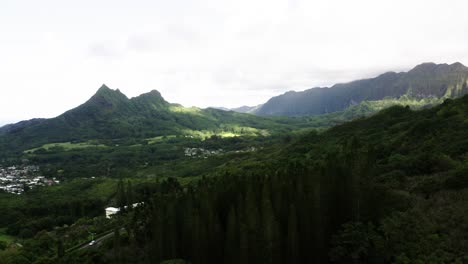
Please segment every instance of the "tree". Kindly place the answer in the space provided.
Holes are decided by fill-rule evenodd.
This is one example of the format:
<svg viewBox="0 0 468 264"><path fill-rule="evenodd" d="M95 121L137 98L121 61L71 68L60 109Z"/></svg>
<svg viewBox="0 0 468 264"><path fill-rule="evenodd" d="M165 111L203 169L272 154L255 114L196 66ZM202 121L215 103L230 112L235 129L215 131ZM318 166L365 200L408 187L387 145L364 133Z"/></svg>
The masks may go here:
<svg viewBox="0 0 468 264"><path fill-rule="evenodd" d="M114 244L113 247L114 251L114 255L115 263L120 263L121 259L120 246L120 233L118 227L114 228L114 234L113 239Z"/></svg>
<svg viewBox="0 0 468 264"><path fill-rule="evenodd" d="M3 250L5 250L7 247L7 243L4 241L0 241L0 251Z"/></svg>
<svg viewBox="0 0 468 264"><path fill-rule="evenodd" d="M296 210L295 205L291 205L288 220L287 247L287 255L288 257L286 261L289 263L300 263L299 260L299 246L298 242L299 242L298 238L299 234L298 235L297 220L297 214Z"/></svg>
<svg viewBox="0 0 468 264"><path fill-rule="evenodd" d="M234 207L230 208L228 215L225 240L224 255L224 263L230 263L234 264L238 263L238 247L239 249L238 232L239 230L237 224L236 213Z"/></svg>
<svg viewBox="0 0 468 264"><path fill-rule="evenodd" d="M57 243L57 255L60 259L61 258L65 255L65 251L63 241L62 239L59 239Z"/></svg>
<svg viewBox="0 0 468 264"><path fill-rule="evenodd" d="M133 190L131 180L127 181L126 196L127 204L130 209L132 208L132 205L135 201L134 196L134 192Z"/></svg>
<svg viewBox="0 0 468 264"><path fill-rule="evenodd" d="M127 197L125 193L124 183L122 179L119 179L117 186L116 199L117 205L120 210L124 210L125 206L128 204L126 199Z"/></svg>
<svg viewBox="0 0 468 264"><path fill-rule="evenodd" d="M263 232L264 254L263 258L266 263L275 263L279 261L280 257L279 255L278 257L279 249L280 236L279 231L279 225L274 214L273 208L270 197L270 190L269 185L266 179L263 185L261 209L262 209L262 224Z"/></svg>

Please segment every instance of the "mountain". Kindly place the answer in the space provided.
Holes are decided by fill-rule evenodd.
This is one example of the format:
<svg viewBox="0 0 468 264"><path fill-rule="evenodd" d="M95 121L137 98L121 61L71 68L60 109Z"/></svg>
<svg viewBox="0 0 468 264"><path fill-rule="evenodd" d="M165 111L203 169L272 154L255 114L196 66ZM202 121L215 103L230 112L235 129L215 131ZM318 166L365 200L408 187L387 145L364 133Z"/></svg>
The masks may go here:
<svg viewBox="0 0 468 264"><path fill-rule="evenodd" d="M265 254L278 258L277 263L398 263L397 259L404 259L406 263L461 263L466 258L468 193L468 143L466 135L468 128L468 95L455 100L448 99L443 104L433 108L417 111L401 106L390 107L369 118L353 121L333 128L323 133L312 133L295 139L291 142L253 154L250 160L233 160L226 171L192 185L190 193L177 190L167 196L155 195L152 201L161 203L161 207L148 209L146 213L152 220L145 227L148 233L152 230L164 230L164 235L150 237L148 244L167 242L173 237L185 237L175 244L172 258L182 258L192 263L219 263L220 259L234 260L222 263L244 263L249 262L264 263L265 248L274 248ZM183 243L193 236L194 231L206 239L199 245ZM199 222L218 221L219 230L200 227ZM158 263L172 249L157 245L160 249ZM146 249L143 254L152 255L156 250ZM192 217L195 211L197 221L183 221ZM210 210L197 210L194 204ZM245 250L245 243L253 250ZM173 223L182 223L173 229ZM211 221L213 215L220 217ZM180 214L171 213L178 210ZM223 249L228 245L229 251Z"/></svg>
<svg viewBox="0 0 468 264"><path fill-rule="evenodd" d="M103 84L96 93L85 103L54 118L48 119L35 119L5 126L0 129L0 146L6 150L20 149L22 150L54 142L79 142L98 139L104 140L129 139L141 139L159 136L176 135L190 135L204 131L206 135L225 133L232 135L258 135L274 133L274 131L289 131L293 123L298 124L300 121L275 119L213 109L186 108L180 105L167 102L158 91L152 91L133 98L128 98L118 90L113 90Z"/></svg>
<svg viewBox="0 0 468 264"><path fill-rule="evenodd" d="M253 113L259 109L262 105L258 105L256 106L243 106L235 108L229 109L232 111L242 113Z"/></svg>
<svg viewBox="0 0 468 264"><path fill-rule="evenodd" d="M464 263L467 258L468 224L468 141L466 135L468 128L468 95L454 100L448 98L442 105L416 112L407 107L393 106L370 117L342 124L322 133L312 132L243 156L230 159L225 165L210 169L206 173L215 173L184 186L172 177L164 181L145 203L156 206L143 206L138 214L127 214L128 219L146 219L132 224L128 233L143 234L139 243L124 242L101 248L104 252L97 256L94 251L84 250L79 254L81 262L110 263L115 251L126 245L128 254L122 254L122 263L133 262L136 255L141 257L139 263L147 263L146 259L153 258L153 263L267 263L296 263ZM125 198L122 187L120 193Z"/></svg>
<svg viewBox="0 0 468 264"><path fill-rule="evenodd" d="M0 221L6 234L21 237L24 246L0 251L0 258L8 263L29 262L44 260L48 263L114 263L116 259L122 263L265 263L265 259L272 263L461 263L467 259L468 217L468 95L455 99L446 99L441 105L416 112L405 106L393 106L374 115L336 126L322 133L314 132L291 136L288 140L270 141L261 148L246 152L233 152L199 159L185 156L168 163L167 156L155 151L159 144L141 146L129 145L123 152L119 147L93 148L84 153L64 151L32 154L33 162L40 161L54 173L81 176L71 181L62 181L60 185L33 189L22 195L12 195L0 192L2 215ZM78 122L118 116L122 119L143 118L146 113L190 113L204 117L237 116L236 121L255 126L254 122L270 122L275 125L274 120L218 111L185 108L165 102L156 91L131 99L122 96L118 90L103 89L81 106L66 113ZM132 163L148 172L148 158L158 158L156 164L166 163L169 172L176 167L188 167L189 173L168 177L165 170L154 170L152 177L137 177ZM60 158L75 167L78 159L86 159L87 163L76 168L94 171L94 165L101 165L113 179L108 177L85 177L81 172L48 165ZM84 221L79 219L102 217L105 207L130 205L136 201L143 205L115 216L118 221ZM116 234L101 240L104 246L82 248L89 234L72 236L87 228L105 234L114 230ZM51 119L19 123L13 128L22 130L55 120ZM118 236L123 223L132 223L124 226L131 239ZM64 239L67 250L63 257L56 253L63 246L59 239ZM127 169L127 174L117 173L114 168L119 165ZM194 170L194 164L207 164L203 171ZM12 130L12 126L1 133L8 135ZM93 115L84 118L79 111ZM102 157L103 151L114 157ZM178 152L183 152L175 146L170 147ZM18 134L24 139L30 134ZM207 141L218 141L216 137Z"/></svg>
<svg viewBox="0 0 468 264"><path fill-rule="evenodd" d="M429 98L454 98L468 93L468 68L460 63L455 63L450 65L446 64L423 63L409 71L400 73L390 72L385 73L374 78L354 81L349 83L337 84L329 88L314 88L299 92L291 91L279 96L273 97L258 109L254 111L255 114L262 115L271 115L294 116L317 115L341 111L365 101L375 101L384 100L390 98L397 99L403 97L418 100Z"/></svg>
<svg viewBox="0 0 468 264"><path fill-rule="evenodd" d="M224 107L218 107L214 106L216 107L207 107L207 110L209 108L221 110L226 111L231 111L231 109Z"/></svg>
<svg viewBox="0 0 468 264"><path fill-rule="evenodd" d="M212 108L221 110L226 111L232 111L240 113L253 113L263 105L258 105L256 106L243 106L234 108L218 107L210 107Z"/></svg>

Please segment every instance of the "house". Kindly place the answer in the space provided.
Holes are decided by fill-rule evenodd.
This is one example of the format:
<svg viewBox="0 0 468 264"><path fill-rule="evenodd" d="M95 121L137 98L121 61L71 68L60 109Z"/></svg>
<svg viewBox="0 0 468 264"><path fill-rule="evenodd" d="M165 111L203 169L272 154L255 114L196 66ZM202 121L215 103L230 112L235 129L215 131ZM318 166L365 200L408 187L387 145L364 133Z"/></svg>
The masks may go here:
<svg viewBox="0 0 468 264"><path fill-rule="evenodd" d="M105 208L106 218L109 218L110 219L112 215L113 215L120 211L120 209L119 208L111 207L107 207L109 208Z"/></svg>
<svg viewBox="0 0 468 264"><path fill-rule="evenodd" d="M110 219L112 215L113 215L119 212L120 210L120 208L112 207L107 207L106 209L105 207L106 218ZM139 202L141 203L136 203L132 204L132 208L138 207L139 206L143 204L143 202ZM123 207L126 208L127 208L127 206Z"/></svg>

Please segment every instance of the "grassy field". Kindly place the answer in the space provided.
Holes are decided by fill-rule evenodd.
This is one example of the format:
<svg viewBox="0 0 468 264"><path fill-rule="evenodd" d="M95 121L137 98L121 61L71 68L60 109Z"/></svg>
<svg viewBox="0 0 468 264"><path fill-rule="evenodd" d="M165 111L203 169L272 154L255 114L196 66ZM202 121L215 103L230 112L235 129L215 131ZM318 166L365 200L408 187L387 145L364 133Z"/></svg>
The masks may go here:
<svg viewBox="0 0 468 264"><path fill-rule="evenodd" d="M146 139L148 143L149 144L153 144L157 143L162 142L169 139L173 139L177 137L176 135L169 135L165 136L160 136Z"/></svg>
<svg viewBox="0 0 468 264"><path fill-rule="evenodd" d="M6 228L0 228L0 241L7 242L5 243L10 243L14 241L15 239L15 238L6 234Z"/></svg>
<svg viewBox="0 0 468 264"><path fill-rule="evenodd" d="M38 148L35 148L24 151L24 153L32 153L37 150L43 148L41 149L48 150L54 148L60 148L66 151L67 150L79 149L95 147L107 147L104 145L91 142L84 142L76 143L68 142L65 142L61 143L54 143L46 144Z"/></svg>

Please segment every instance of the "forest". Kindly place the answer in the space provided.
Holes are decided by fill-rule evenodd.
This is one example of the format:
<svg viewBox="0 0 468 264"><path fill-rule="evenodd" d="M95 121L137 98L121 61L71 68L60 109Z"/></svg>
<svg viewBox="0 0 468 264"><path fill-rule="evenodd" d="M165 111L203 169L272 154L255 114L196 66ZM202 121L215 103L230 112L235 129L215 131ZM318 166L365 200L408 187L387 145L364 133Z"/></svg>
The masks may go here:
<svg viewBox="0 0 468 264"><path fill-rule="evenodd" d="M375 115L339 125L323 132L310 132L270 142L256 152L228 156L210 171L198 177L170 177L153 180L145 180L132 177L118 177L110 184L104 179L94 179L102 183L100 188L87 192L86 198L94 197L102 204L113 204L122 211L110 220L105 220L102 212L91 210L103 207L85 199L76 205L78 209L74 210L72 205L65 206L64 210L78 211L75 218L65 222L72 225L53 231L54 224L34 230L28 237L23 234L25 242L23 248L8 248L0 253L0 263L262 263L465 263L468 259L467 251L468 209L468 137L468 95L459 99L449 100L433 108L417 111L401 106L388 108ZM71 234L82 226L110 234L98 247L74 250L72 242L67 242ZM136 202L142 203L137 207L124 207ZM14 235L15 229L13 224L7 231ZM89 183L82 188L92 188L93 184ZM60 216L60 206L54 210ZM38 215L32 212L29 217Z"/></svg>

